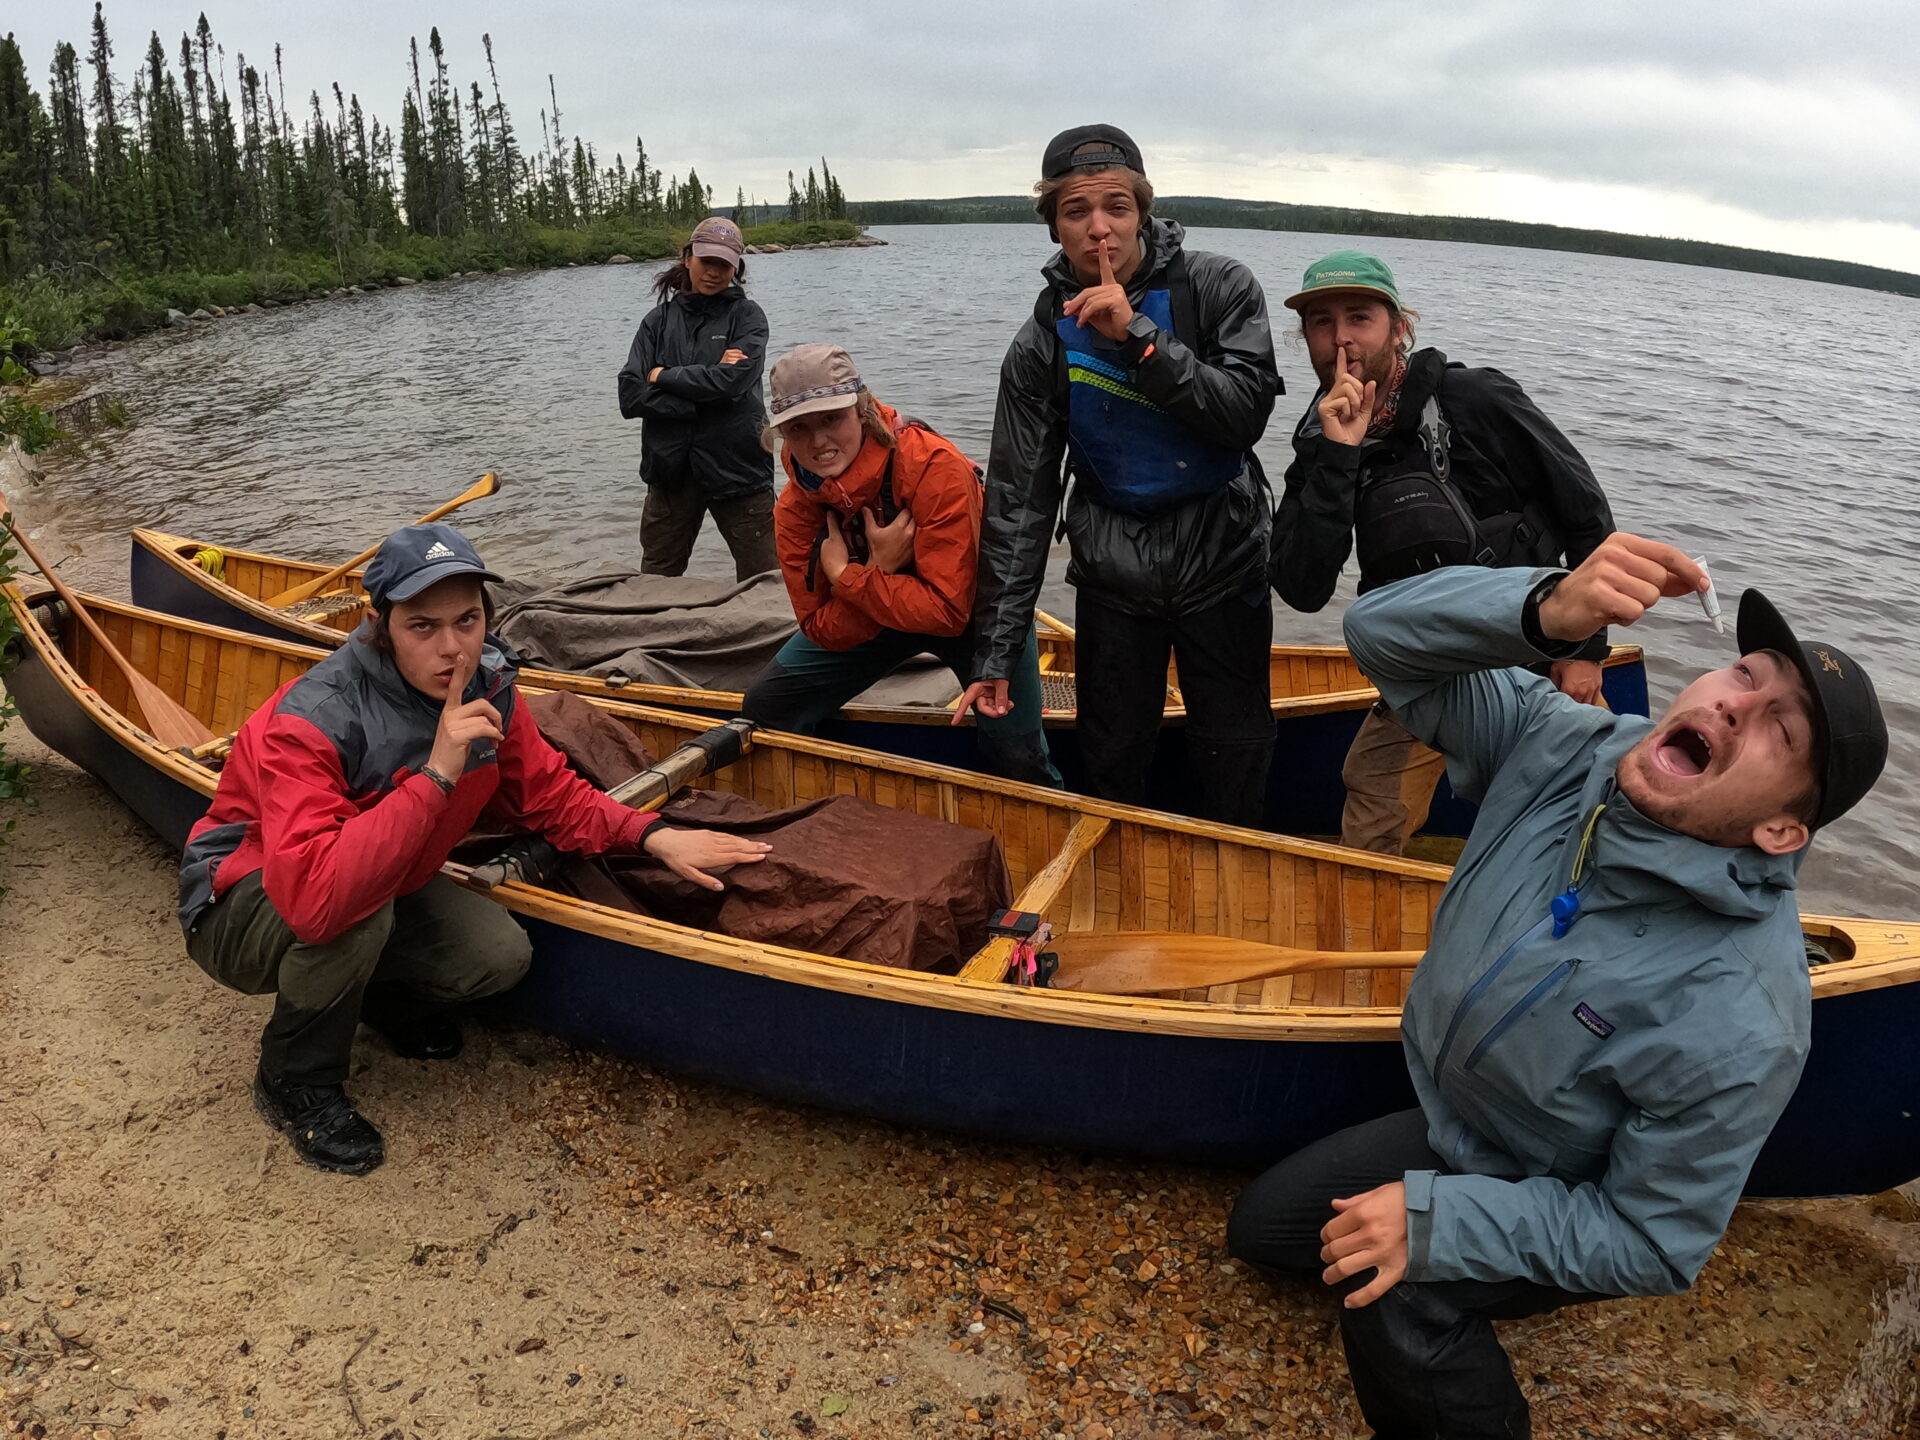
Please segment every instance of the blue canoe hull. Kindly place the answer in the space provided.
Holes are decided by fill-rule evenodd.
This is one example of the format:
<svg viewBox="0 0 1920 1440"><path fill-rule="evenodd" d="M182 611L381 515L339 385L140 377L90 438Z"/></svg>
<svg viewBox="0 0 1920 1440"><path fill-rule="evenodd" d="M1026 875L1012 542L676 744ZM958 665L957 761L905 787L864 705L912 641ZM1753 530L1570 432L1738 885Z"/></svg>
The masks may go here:
<svg viewBox="0 0 1920 1440"><path fill-rule="evenodd" d="M735 1086L778 1100L1001 1142L1255 1169L1337 1129L1414 1104L1399 1046L1391 1040L1332 1042L1211 1038L1056 1024L875 998L727 968L538 919L523 919L534 943L534 966L509 1003L512 1017L572 1042L690 1077ZM1920 982L1817 999L1812 1052L1799 1089L1761 1157L1747 1193L1786 1196L1878 1192L1920 1175ZM25 646L8 685L30 730L48 746L97 776L161 837L177 846L206 808L206 797L100 727L87 706Z"/></svg>
<svg viewBox="0 0 1920 1440"><path fill-rule="evenodd" d="M1277 727L1273 763L1269 775L1263 828L1281 835L1339 835L1345 794L1340 767L1365 712L1351 710L1285 718ZM131 547L132 602L144 608L282 642L289 633L181 576L138 542ZM908 758L986 774L971 727L836 718L823 728L821 738ZM1188 760L1184 725L1163 728L1149 779L1148 805L1176 814L1195 815L1198 792ZM1643 660L1606 667L1604 685L1607 702L1617 713L1646 714L1649 698ZM1454 795L1448 781L1442 778L1425 831L1438 836L1464 836L1471 827L1476 807ZM1087 793L1077 729L1069 724L1047 730L1053 756L1070 792ZM699 712L730 719L733 710L716 709Z"/></svg>

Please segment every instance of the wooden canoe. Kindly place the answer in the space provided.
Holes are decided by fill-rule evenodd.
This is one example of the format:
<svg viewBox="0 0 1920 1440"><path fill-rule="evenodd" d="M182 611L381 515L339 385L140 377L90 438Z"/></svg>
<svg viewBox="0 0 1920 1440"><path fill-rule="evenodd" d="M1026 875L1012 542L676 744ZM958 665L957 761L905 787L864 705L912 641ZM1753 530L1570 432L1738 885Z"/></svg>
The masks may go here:
<svg viewBox="0 0 1920 1440"><path fill-rule="evenodd" d="M1345 793L1340 777L1342 760L1364 713L1379 697L1342 646L1274 646L1269 664L1276 738L1264 828L1286 834L1337 835ZM323 618L302 619L271 608L262 598L324 573L321 565L221 546L223 578L216 579L193 559L209 543L147 528L133 531L131 574L133 600L139 606L251 634L331 648L356 626L364 610L350 607ZM824 739L976 771L982 769L969 725L954 728L948 711L932 707L852 704L823 733ZM627 683L618 687L597 676L532 668L523 673L527 684L726 718L739 712L740 693ZM1180 701L1177 672L1169 668L1169 701L1150 786L1149 804L1176 814L1192 813L1197 794L1185 756L1185 707ZM1619 646L1608 661L1605 684L1609 705L1623 713L1647 713L1648 699L1644 662L1638 646ZM1068 683L1048 685L1054 699L1071 702L1075 650L1072 632L1043 619L1038 627L1042 673ZM1084 775L1072 708L1053 708L1044 716L1054 757L1071 790L1081 790ZM1443 778L1426 831L1437 835L1465 835L1474 807L1456 799ZM355 571L339 587L346 596L364 595Z"/></svg>
<svg viewBox="0 0 1920 1440"><path fill-rule="evenodd" d="M738 942L514 884L491 892L527 925L537 952L529 977L513 994L511 1015L578 1043L795 1102L1024 1143L1255 1167L1339 1128L1413 1103L1398 1039L1398 1008L1411 972L1367 963L1148 996L1023 989L1004 983L1007 941L988 941L957 977L914 973ZM1020 905L1046 914L1070 957L1075 938L1144 933L1349 952L1421 949L1446 869L1117 807L816 740L763 733L736 764L703 782L775 804L840 792L990 830L1001 838ZM1920 925L1809 917L1806 926L1838 959L1814 972L1815 1046L1799 1091L1755 1172L1752 1194L1874 1192L1920 1174L1920 1068L1911 1063L1913 1033L1920 1033ZM146 735L123 679L49 596L24 604L11 690L30 729L51 747L96 774L165 839L177 845L208 803L218 773ZM224 734L322 653L99 600L94 613L115 645L213 730ZM659 754L706 727L705 718L596 700Z"/></svg>

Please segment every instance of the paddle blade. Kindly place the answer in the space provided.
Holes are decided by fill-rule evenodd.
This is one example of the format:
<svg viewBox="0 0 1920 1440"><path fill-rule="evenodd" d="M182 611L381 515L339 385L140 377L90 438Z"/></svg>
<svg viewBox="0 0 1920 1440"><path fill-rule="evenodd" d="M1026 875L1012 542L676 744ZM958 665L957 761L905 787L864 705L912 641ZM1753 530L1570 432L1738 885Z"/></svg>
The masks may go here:
<svg viewBox="0 0 1920 1440"><path fill-rule="evenodd" d="M1061 961L1051 988L1117 995L1158 994L1324 969L1410 967L1419 961L1420 951L1373 952L1306 950L1226 937L1168 932L1122 932L1056 936L1053 946Z"/></svg>
<svg viewBox="0 0 1920 1440"><path fill-rule="evenodd" d="M135 672L127 672L126 677L148 732L168 748L191 750L206 744L215 738L212 732L191 713L164 693L153 681Z"/></svg>

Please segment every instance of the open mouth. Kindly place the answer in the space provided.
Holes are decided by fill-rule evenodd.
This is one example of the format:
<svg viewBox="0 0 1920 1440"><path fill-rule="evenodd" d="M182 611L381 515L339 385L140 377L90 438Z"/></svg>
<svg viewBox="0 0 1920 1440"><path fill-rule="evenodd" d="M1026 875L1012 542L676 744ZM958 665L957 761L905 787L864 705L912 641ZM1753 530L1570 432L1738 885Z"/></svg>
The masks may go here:
<svg viewBox="0 0 1920 1440"><path fill-rule="evenodd" d="M1673 774L1685 777L1698 776L1706 771L1712 760L1712 743L1703 732L1688 726L1679 726L1660 745L1656 753L1663 768Z"/></svg>

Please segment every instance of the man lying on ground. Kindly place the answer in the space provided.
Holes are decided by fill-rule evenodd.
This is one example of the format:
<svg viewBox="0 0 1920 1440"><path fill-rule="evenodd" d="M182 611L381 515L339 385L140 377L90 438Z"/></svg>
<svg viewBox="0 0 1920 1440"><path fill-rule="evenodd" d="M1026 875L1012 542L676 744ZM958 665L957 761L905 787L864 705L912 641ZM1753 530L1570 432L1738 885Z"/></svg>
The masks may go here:
<svg viewBox="0 0 1920 1440"><path fill-rule="evenodd" d="M209 812L190 832L180 875L180 914L190 956L219 983L247 994L276 993L253 1087L254 1105L310 1165L350 1174L366 1174L385 1158L381 1135L354 1107L344 1090L355 1032L363 1018L405 1058L451 1059L462 1045L449 1008L508 988L522 976L532 956L527 936L506 910L438 873L454 847L476 825L538 832L566 850L588 854L643 847L686 879L720 889L711 871L764 858L768 845L713 833L651 827L658 815L628 810L577 776L541 736L514 689L515 661L488 640L484 580L496 579L457 529L425 523L389 535L364 574L374 611L348 643L272 696L240 729Z"/></svg>
<svg viewBox="0 0 1920 1440"><path fill-rule="evenodd" d="M1317 1275L1345 1298L1340 1321L1357 1397L1367 1421L1383 1437L1525 1437L1529 1412L1490 1323L1580 1302L1688 1289L1720 1239L1757 1154L1794 1090L1809 1045L1811 996L1794 885L1810 836L1865 796L1885 764L1888 734L1866 672L1834 645L1801 643L1765 597L1749 590L1739 606L1739 661L1695 679L1656 721L1579 704L1521 666L1570 654L1607 624L1632 624L1656 602L1705 588L1702 570L1672 546L1616 532L1569 574L1453 567L1370 592L1348 611L1345 634L1357 660L1413 734L1445 754L1456 790L1481 802L1479 816L1441 903L1404 1007L1403 1043L1420 1108L1354 1127L1304 1149L1260 1177L1238 1200L1228 1228L1232 1253L1271 1269Z"/></svg>

